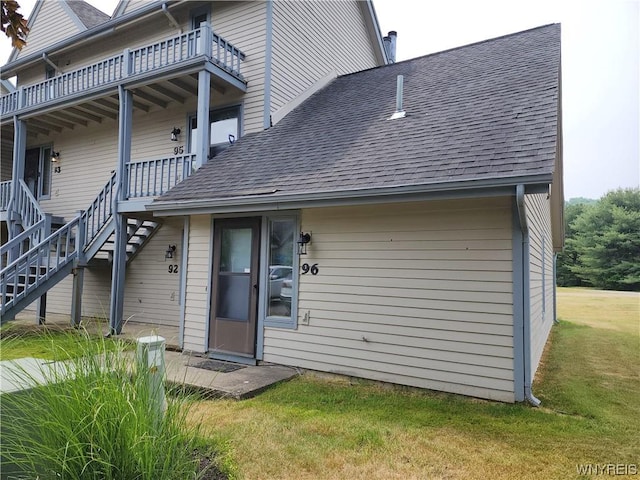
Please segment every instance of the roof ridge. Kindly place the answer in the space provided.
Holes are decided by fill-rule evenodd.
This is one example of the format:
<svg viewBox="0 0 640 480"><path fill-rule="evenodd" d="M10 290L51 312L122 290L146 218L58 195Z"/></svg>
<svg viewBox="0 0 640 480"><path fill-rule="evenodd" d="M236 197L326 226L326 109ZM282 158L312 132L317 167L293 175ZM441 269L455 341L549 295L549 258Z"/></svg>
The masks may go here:
<svg viewBox="0 0 640 480"><path fill-rule="evenodd" d="M473 46L491 42L526 33L554 26L560 26L560 23L550 23L520 31L502 35L461 45L415 57L398 62L395 62L390 64L378 66L358 71L340 75L336 78L341 78L359 74L365 72L394 66L403 64L417 60L438 55Z"/></svg>

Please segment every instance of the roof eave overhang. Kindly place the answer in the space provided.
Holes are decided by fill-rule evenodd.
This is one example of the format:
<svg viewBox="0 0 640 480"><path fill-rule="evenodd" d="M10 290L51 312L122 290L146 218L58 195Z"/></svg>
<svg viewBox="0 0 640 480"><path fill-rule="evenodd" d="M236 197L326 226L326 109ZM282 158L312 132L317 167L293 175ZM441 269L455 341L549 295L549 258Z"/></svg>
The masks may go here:
<svg viewBox="0 0 640 480"><path fill-rule="evenodd" d="M42 57L43 53L50 55L61 53L70 48L76 48L85 42L108 35L114 32L116 28L155 13L162 13L162 4L171 5L184 2L188 0L157 0L128 13L111 19L90 29L85 30L80 33L49 46L45 48L14 61L10 61L1 68L1 78L4 79L10 78L16 75L18 70L24 68L42 61Z"/></svg>
<svg viewBox="0 0 640 480"><path fill-rule="evenodd" d="M304 208L346 206L367 204L403 202L503 196L515 196L515 185L524 184L526 193L548 193L553 174L531 176L518 176L487 180L474 180L403 186L324 191L320 192L304 193L261 195L251 195L220 198L189 200L156 200L145 208L158 216L175 216L201 214L212 214L291 210Z"/></svg>

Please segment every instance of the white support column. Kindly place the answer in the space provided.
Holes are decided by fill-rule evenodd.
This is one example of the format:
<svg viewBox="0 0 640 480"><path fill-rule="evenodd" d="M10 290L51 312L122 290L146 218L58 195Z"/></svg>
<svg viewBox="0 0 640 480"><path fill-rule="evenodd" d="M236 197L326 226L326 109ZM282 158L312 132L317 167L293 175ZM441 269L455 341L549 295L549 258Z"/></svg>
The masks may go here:
<svg viewBox="0 0 640 480"><path fill-rule="evenodd" d="M115 227L110 306L110 334L121 334L123 319L125 271L127 257L126 253L127 239L127 220L125 216L118 212L118 202L124 200L128 183L126 163L130 161L133 103L133 95L131 91L127 90L121 85L119 89L120 108L119 115L118 160L116 187L113 206Z"/></svg>

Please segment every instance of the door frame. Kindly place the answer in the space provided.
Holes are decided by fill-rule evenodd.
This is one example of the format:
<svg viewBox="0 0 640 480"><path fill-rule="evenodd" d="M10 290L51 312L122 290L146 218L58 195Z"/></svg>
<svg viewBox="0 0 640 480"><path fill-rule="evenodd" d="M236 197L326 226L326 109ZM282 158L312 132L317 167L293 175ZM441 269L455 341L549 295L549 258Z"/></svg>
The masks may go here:
<svg viewBox="0 0 640 480"><path fill-rule="evenodd" d="M259 337L259 314L258 314L261 289L260 276L262 259L261 254L262 217L254 215L249 216L219 217L212 216L210 255L209 308L207 319L206 332L207 352L210 357L223 360L228 360L243 363L255 364L258 351L262 349L258 347ZM216 350L212 348L213 323L217 305L218 295L217 274L219 270L221 234L221 226L248 225L252 230L253 235L251 249L252 254L251 265L251 281L254 285L251 289L250 310L249 314L253 317L253 354L247 353Z"/></svg>

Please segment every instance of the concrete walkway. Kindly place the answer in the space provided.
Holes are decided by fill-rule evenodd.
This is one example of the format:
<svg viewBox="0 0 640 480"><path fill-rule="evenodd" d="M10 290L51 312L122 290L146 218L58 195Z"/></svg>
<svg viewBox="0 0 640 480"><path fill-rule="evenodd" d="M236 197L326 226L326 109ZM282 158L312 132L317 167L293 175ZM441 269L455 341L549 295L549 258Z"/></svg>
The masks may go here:
<svg viewBox="0 0 640 480"><path fill-rule="evenodd" d="M198 367L196 366L207 362L206 358L187 355L177 352L167 351L165 359L166 365L166 377L169 382L179 385L183 384L210 395L242 399L249 398L256 395L271 386L282 381L287 380L299 374L296 369L277 365L266 365L248 366L218 361L212 361L222 367L227 366L238 369L230 372L214 371Z"/></svg>

